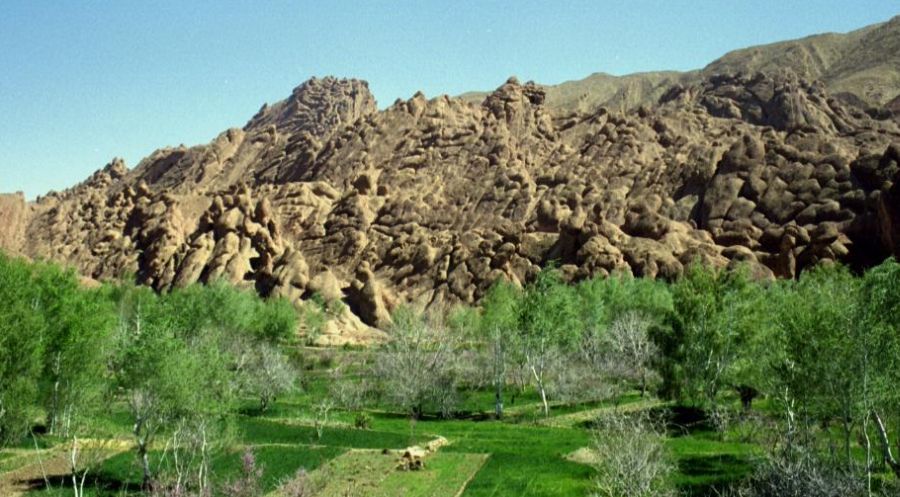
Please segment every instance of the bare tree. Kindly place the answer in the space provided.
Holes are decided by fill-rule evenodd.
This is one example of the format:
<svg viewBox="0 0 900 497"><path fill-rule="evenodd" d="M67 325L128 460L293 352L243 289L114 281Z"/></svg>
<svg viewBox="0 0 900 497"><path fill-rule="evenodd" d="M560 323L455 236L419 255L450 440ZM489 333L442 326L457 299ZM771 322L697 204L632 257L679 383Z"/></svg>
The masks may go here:
<svg viewBox="0 0 900 497"><path fill-rule="evenodd" d="M373 371L379 379L387 400L403 410L414 418L419 418L427 407L436 408L446 417L454 410L457 391L457 379L455 373L455 340L443 325L440 316L419 314L404 308L396 313L391 330L391 341L378 352Z"/></svg>
<svg viewBox="0 0 900 497"><path fill-rule="evenodd" d="M110 440L94 439L83 440L73 435L71 439L71 444L69 450L69 456L70 476L74 497L84 497L84 485L88 474L96 470L105 458L109 449Z"/></svg>
<svg viewBox="0 0 900 497"><path fill-rule="evenodd" d="M667 459L664 444L665 433L662 423L654 420L644 413L636 413L629 415L618 413L611 413L598 419L594 439L594 446L597 458L594 465L598 473L595 481L596 487L595 497L666 497L675 495L669 478L673 468Z"/></svg>
<svg viewBox="0 0 900 497"><path fill-rule="evenodd" d="M554 367L555 374L552 381L552 394L561 401L568 403L576 403L601 400L617 399L622 394L619 382L611 381L608 369L604 367L598 367L597 363L585 361L583 354L570 354L562 356L557 356L554 360L560 363Z"/></svg>
<svg viewBox="0 0 900 497"><path fill-rule="evenodd" d="M327 396L323 398L313 406L314 414L314 426L318 440L321 440L324 433L324 430L329 421L330 415L335 406L335 400Z"/></svg>
<svg viewBox="0 0 900 497"><path fill-rule="evenodd" d="M289 362L283 353L274 345L267 343L258 343L250 346L247 351L239 356L238 369L242 390L258 397L260 411L265 412L278 395L292 391L297 385L298 372Z"/></svg>
<svg viewBox="0 0 900 497"><path fill-rule="evenodd" d="M632 377L639 382L641 395L645 394L647 387L648 376L651 371L650 362L656 353L656 348L649 336L649 331L652 321L637 311L627 311L619 316L609 327L606 338L609 353L615 361L620 361L624 367L622 371Z"/></svg>

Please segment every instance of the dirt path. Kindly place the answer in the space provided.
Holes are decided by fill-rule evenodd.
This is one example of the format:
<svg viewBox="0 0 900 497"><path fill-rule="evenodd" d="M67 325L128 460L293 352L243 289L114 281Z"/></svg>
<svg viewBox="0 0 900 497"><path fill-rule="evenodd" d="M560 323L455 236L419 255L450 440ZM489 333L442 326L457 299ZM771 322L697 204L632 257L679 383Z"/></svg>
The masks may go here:
<svg viewBox="0 0 900 497"><path fill-rule="evenodd" d="M39 453L32 452L33 461L11 470L0 473L0 496L7 497L19 497L33 489L43 487L45 477L55 482L70 474L71 466L69 453L64 446L57 446L52 449L40 451ZM107 459L130 448L129 444L120 441L102 440L87 440L82 442L88 446L99 447L101 460ZM29 454L25 454L17 457L24 457Z"/></svg>
<svg viewBox="0 0 900 497"><path fill-rule="evenodd" d="M541 419L537 423L541 425L562 428L573 428L584 422L588 422L595 419L602 414L617 411L622 413L633 412L660 406L664 403L657 399L647 399L616 406L605 406L553 417Z"/></svg>
<svg viewBox="0 0 900 497"><path fill-rule="evenodd" d="M55 451L42 454L42 463L37 461L25 465L13 470L0 474L0 495L12 497L23 495L29 490L42 486L44 475L51 479L55 479L69 474L69 462L67 453Z"/></svg>

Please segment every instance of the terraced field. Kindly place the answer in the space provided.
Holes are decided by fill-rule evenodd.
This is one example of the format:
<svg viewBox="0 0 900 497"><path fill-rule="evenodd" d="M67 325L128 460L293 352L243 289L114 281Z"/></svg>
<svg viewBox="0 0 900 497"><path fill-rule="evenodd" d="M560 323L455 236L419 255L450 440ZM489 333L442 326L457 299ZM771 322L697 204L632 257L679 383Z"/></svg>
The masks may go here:
<svg viewBox="0 0 900 497"><path fill-rule="evenodd" d="M379 409L370 410L371 423L367 429L353 428L355 413L334 410L317 430L314 403L325 386L314 382L306 392L280 399L264 414L246 414L233 417L232 437L226 447L215 453L212 466L216 485L236 477L240 473L242 453L251 449L262 472L262 487L269 496L278 497L280 487L304 468L320 497L379 496L437 497L558 496L589 495L595 470L589 465L592 442L591 421L602 412L617 409L625 411L660 408L660 401L631 394L613 402L553 406L550 418L539 417L539 400L533 392L519 397L504 421L489 420L478 412L451 421L429 417L413 422L404 416ZM720 435L704 429L674 433L667 445L679 468L675 480L681 488L700 496L714 491L715 485L749 473L757 446L724 440ZM68 486L66 448L43 438L40 451L25 446L0 452L0 486L3 495L72 495ZM87 477L85 496L108 497L135 494L139 488L141 475L136 458L125 441L119 441L97 471ZM407 447L421 445L442 436L448 443L424 457L424 468L413 472L397 469L401 454ZM490 406L488 392L472 392L465 404ZM151 455L152 463L159 466L164 447L158 447ZM114 410L108 420L112 427L123 422ZM45 472L53 488L43 489Z"/></svg>

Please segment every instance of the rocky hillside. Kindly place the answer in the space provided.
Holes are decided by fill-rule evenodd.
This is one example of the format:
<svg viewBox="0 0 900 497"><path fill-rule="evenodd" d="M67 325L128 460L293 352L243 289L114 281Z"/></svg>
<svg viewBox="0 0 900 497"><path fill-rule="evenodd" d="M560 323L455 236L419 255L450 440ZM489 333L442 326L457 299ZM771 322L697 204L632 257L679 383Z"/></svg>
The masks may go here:
<svg viewBox="0 0 900 497"><path fill-rule="evenodd" d="M822 81L833 95L852 102L861 108L872 109L880 108L893 99L900 99L900 15L887 22L867 27L845 34L830 33L733 51L711 63L703 69L684 72L664 71L617 76L601 73L594 74L584 79L545 87L547 94L547 106L562 111L586 111L599 106L620 110L633 109L641 105L654 104L667 89L675 84L690 85L714 75L763 72L771 75L787 69L805 79ZM487 94L475 92L461 96L467 100L480 101Z"/></svg>
<svg viewBox="0 0 900 497"><path fill-rule="evenodd" d="M316 293L346 302L353 315L344 317L348 328L385 327L391 310L402 301L430 305L476 301L496 278L525 282L551 260L572 280L620 271L648 277L673 278L694 260L718 266L748 264L759 278L794 277L805 267L823 260L838 260L861 268L900 252L900 128L889 112L869 113L828 93L827 87L785 71L779 74L719 75L668 86L656 103L621 112L599 107L584 111L562 111L548 104L548 90L511 79L478 103L444 96L429 100L419 94L379 111L365 81L328 78L307 80L284 101L263 108L241 129L228 129L207 145L161 149L130 169L116 159L75 187L28 202L18 195L0 197L0 247L25 255L62 261L95 279L135 275L139 281L160 290L220 278L256 288L262 294L301 299Z"/></svg>

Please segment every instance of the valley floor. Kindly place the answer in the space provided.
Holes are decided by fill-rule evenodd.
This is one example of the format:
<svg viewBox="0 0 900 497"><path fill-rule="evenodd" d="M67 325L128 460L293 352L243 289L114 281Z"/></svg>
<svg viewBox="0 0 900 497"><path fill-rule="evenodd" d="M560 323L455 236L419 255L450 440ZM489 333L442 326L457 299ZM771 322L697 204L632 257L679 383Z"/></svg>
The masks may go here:
<svg viewBox="0 0 900 497"><path fill-rule="evenodd" d="M279 487L292 478L300 467L309 472L311 481L318 482L317 496L402 496L415 497L546 496L589 495L593 485L591 421L601 412L613 410L630 411L664 408L662 402L632 393L612 402L552 406L550 418L543 418L536 393L528 392L509 405L506 418L499 422L479 411L458 419L444 420L429 417L413 422L405 416L379 410L368 411L371 421L367 429L353 428L355 413L335 410L325 419L316 420L314 404L325 387L315 383L304 393L280 399L263 414L244 414L234 417L234 439L214 456L213 472L218 483L238 475L242 453L251 448L262 471L262 483L268 495L279 496ZM677 466L676 483L687 495L711 494L717 485L740 478L752 471L752 461L762 450L750 441L740 441L741 433L719 434L705 427L693 429L686 425L670 435L666 446ZM0 451L0 487L3 495L71 495L67 450L47 437L39 440L41 450L26 446ZM88 475L85 496L123 496L138 491L141 473L129 441L103 442L104 460L97 471ZM424 458L424 469L416 471L398 470L400 456L406 447L425 444L440 437L446 438L446 444ZM490 392L471 392L466 404L490 406ZM114 411L107 422L112 426L121 424L124 418ZM157 447L150 459L157 462L165 447ZM45 489L45 474L53 489Z"/></svg>

